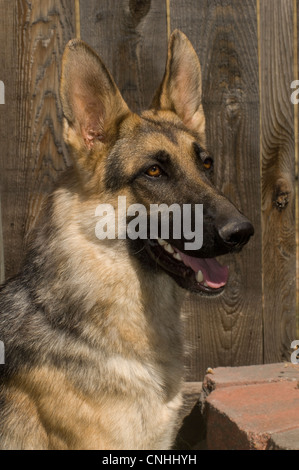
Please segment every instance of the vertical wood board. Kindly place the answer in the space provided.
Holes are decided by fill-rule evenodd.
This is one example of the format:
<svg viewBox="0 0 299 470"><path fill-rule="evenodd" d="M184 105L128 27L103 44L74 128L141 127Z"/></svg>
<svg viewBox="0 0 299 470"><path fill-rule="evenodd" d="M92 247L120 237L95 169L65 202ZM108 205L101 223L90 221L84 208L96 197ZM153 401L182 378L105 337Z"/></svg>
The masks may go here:
<svg viewBox="0 0 299 470"><path fill-rule="evenodd" d="M216 175L215 179L216 185L252 221L255 228L255 235L241 254L223 257L221 262L230 266L230 278L224 294L220 298L210 299L190 296L185 305L185 311L189 314L186 335L191 344L191 351L186 361L191 380L200 380L208 366L235 366L262 362L262 281L261 248L259 134L258 46L257 35L256 2L251 0L239 2L224 0L214 0L186 1L172 0L170 12L171 29L178 28L184 31L193 44L201 61L203 81L203 103L207 121L207 134L209 147L215 159Z"/></svg>
<svg viewBox="0 0 299 470"><path fill-rule="evenodd" d="M264 330L264 362L279 362L283 360L290 361L290 343L295 339L296 277L295 214L295 149L294 126L294 106L290 100L291 90L290 85L294 78L294 4L293 0L272 0L271 2L260 0L260 85L261 107L261 152L262 174L263 279L264 310L263 314Z"/></svg>
<svg viewBox="0 0 299 470"><path fill-rule="evenodd" d="M133 112L139 112L149 106L155 92L159 85L164 73L166 59L167 37L166 11L165 2L158 0L103 0L99 2L95 0L84 1L80 0L80 10L81 38L93 47L103 60L110 71L124 98Z"/></svg>
<svg viewBox="0 0 299 470"><path fill-rule="evenodd" d="M2 68L7 85L7 102L5 115L1 106L0 156L3 230L6 278L18 271L26 248L26 236L37 221L44 197L49 193L54 182L69 163L66 147L62 138L62 113L58 94L62 52L67 42L74 34L74 7L73 0L44 0L43 2L23 1L7 1L0 3L3 10L1 33L4 37L4 46L1 55Z"/></svg>

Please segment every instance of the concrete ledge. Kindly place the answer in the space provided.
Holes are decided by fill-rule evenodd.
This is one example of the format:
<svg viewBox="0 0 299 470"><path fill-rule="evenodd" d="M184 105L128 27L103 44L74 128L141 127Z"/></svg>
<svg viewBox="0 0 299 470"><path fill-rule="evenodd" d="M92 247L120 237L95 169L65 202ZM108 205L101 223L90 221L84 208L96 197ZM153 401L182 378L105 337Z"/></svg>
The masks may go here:
<svg viewBox="0 0 299 470"><path fill-rule="evenodd" d="M206 428L203 416L198 405L199 400L202 390L202 382L185 382L183 390L183 405L179 415L178 426L178 431L174 447L177 450L189 450L197 447L198 443L202 442L205 438Z"/></svg>

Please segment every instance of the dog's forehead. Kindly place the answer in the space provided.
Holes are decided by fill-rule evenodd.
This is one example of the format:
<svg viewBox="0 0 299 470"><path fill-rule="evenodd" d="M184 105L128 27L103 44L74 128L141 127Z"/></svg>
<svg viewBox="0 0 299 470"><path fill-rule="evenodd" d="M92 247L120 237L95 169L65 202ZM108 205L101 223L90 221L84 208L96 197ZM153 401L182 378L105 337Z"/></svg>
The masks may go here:
<svg viewBox="0 0 299 470"><path fill-rule="evenodd" d="M192 152L193 144L196 140L199 144L197 135L189 131L175 113L166 111L161 112L147 111L137 118L130 120L129 124L122 134L127 146L133 146L134 153L145 153L150 155L163 150L174 156L183 152Z"/></svg>

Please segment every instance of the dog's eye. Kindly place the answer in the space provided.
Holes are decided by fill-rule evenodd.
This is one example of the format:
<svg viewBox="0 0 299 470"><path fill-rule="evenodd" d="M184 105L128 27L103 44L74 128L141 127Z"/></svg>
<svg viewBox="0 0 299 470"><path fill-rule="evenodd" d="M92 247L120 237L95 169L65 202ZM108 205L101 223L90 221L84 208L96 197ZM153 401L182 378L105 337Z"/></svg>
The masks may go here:
<svg viewBox="0 0 299 470"><path fill-rule="evenodd" d="M208 157L204 159L203 164L206 169L209 170L213 168L213 163L214 163L212 158L210 157Z"/></svg>
<svg viewBox="0 0 299 470"><path fill-rule="evenodd" d="M196 155L201 161L205 169L210 170L212 170L214 165L214 163L213 159L209 154L208 152L203 149L195 142L193 145Z"/></svg>
<svg viewBox="0 0 299 470"><path fill-rule="evenodd" d="M149 176L155 178L162 176L162 170L158 165L154 165L148 169L145 173Z"/></svg>

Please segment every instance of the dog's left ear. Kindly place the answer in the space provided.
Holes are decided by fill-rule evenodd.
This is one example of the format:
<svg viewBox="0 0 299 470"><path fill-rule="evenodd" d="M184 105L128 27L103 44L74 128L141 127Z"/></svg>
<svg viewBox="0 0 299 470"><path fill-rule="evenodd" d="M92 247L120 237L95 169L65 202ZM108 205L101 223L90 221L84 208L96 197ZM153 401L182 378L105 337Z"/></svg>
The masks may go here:
<svg viewBox="0 0 299 470"><path fill-rule="evenodd" d="M151 108L159 110L167 110L174 111L189 129L196 132L205 140L205 118L202 105L202 94L201 71L200 63L197 55L190 42L184 34L180 30L175 30L172 34L169 40L167 61L166 68L163 80L154 98Z"/></svg>

